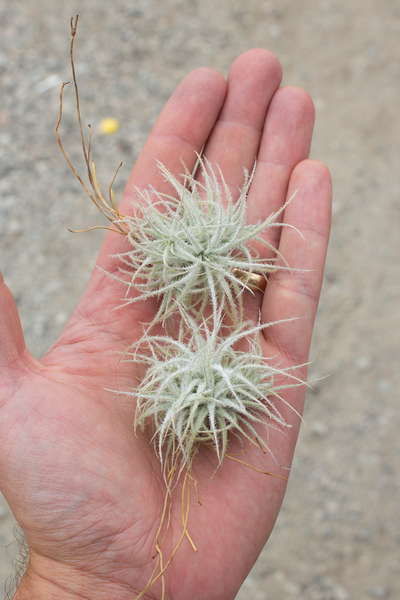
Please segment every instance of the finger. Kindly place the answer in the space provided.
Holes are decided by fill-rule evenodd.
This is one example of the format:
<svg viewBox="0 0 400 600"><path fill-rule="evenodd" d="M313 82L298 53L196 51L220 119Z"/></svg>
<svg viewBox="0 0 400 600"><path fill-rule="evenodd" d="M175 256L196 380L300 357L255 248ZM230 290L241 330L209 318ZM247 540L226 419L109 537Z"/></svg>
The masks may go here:
<svg viewBox="0 0 400 600"><path fill-rule="evenodd" d="M247 206L247 217L249 222L254 223L266 220L270 214L277 211L285 203L290 178L294 167L309 156L311 142L314 123L314 107L311 99L307 92L299 88L289 87L283 87L276 92L270 104L257 161L257 166L251 186ZM268 229L260 236L275 247L278 243L281 229L274 227ZM267 255L265 248L256 246L262 257Z"/></svg>
<svg viewBox="0 0 400 600"><path fill-rule="evenodd" d="M261 316L264 323L297 317L297 320L268 328L265 332L266 339L273 345L274 349L282 352L294 365L307 362L313 326L321 289L330 228L331 206L331 181L328 169L321 162L308 160L301 163L294 169L290 181L288 192L289 197L297 190L296 194L285 210L284 222L291 225L282 229L279 250L291 267L302 271L291 271L280 270L272 275L265 292Z"/></svg>
<svg viewBox="0 0 400 600"><path fill-rule="evenodd" d="M8 379L18 375L22 366L22 357L25 350L25 346L23 334L17 308L13 297L9 289L4 282L3 276L0 271L0 382L4 384Z"/></svg>
<svg viewBox="0 0 400 600"><path fill-rule="evenodd" d="M228 88L227 95L223 108L205 148L204 154L210 162L218 164L227 183L233 195L238 196L237 187L243 185L243 169L252 170L258 151L266 115L270 101L280 84L282 73L280 63L273 54L262 49L253 49L243 54L236 59L231 68L228 77Z"/></svg>
<svg viewBox="0 0 400 600"><path fill-rule="evenodd" d="M142 190L151 185L161 193L171 193L171 187L160 173L157 161L161 162L177 178L183 171L181 159L189 170L193 169L197 158L195 153L201 151L216 121L226 94L226 83L221 73L209 68L201 68L192 72L183 79L160 114L127 182L119 209L124 214L132 214L132 206L137 196L137 189ZM108 256L120 250L122 240L115 234L107 236L97 263L106 269L110 262Z"/></svg>

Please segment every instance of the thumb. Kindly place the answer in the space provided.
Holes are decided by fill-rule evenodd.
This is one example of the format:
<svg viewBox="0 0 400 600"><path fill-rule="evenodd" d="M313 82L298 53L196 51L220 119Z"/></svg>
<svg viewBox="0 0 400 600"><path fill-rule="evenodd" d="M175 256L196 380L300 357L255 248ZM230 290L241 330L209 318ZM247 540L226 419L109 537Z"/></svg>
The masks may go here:
<svg viewBox="0 0 400 600"><path fill-rule="evenodd" d="M0 271L0 377L4 377L8 371L20 367L22 356L25 350L25 344L22 329L18 312L14 299L10 291L4 282L3 276Z"/></svg>

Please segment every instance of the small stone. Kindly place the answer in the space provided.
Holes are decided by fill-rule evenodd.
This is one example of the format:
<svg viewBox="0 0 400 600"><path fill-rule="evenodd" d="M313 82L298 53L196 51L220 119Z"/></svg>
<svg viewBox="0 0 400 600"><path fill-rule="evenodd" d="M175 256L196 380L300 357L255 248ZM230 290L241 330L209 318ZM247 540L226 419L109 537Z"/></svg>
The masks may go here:
<svg viewBox="0 0 400 600"><path fill-rule="evenodd" d="M18 234L22 233L23 229L23 227L20 222L16 219L11 219L8 221L8 225L5 226L5 230L8 230L9 233L14 234Z"/></svg>
<svg viewBox="0 0 400 600"><path fill-rule="evenodd" d="M343 206L340 202L336 201L335 200L332 204L332 215L335 215L341 212Z"/></svg>
<svg viewBox="0 0 400 600"><path fill-rule="evenodd" d="M10 134L6 132L2 132L1 134L0 132L0 145L3 146L7 146L11 143L12 139Z"/></svg>
<svg viewBox="0 0 400 600"><path fill-rule="evenodd" d="M383 378L378 380L377 384L379 391L383 392L384 393L388 393L391 389L392 385L390 381L391 380L385 379L387 378Z"/></svg>
<svg viewBox="0 0 400 600"><path fill-rule="evenodd" d="M369 594L372 598L385 599L389 598L390 592L390 591L386 586L380 585L376 585L371 588L368 592Z"/></svg>
<svg viewBox="0 0 400 600"><path fill-rule="evenodd" d="M281 33L282 30L280 26L274 24L270 26L269 31L271 37L278 37L282 34Z"/></svg>
<svg viewBox="0 0 400 600"><path fill-rule="evenodd" d="M8 516L9 516L10 512L8 508L4 506L0 506L0 521Z"/></svg>
<svg viewBox="0 0 400 600"><path fill-rule="evenodd" d="M311 427L310 427L312 434L316 437L324 437L326 436L328 432L328 428L324 422L320 421L315 421L311 423Z"/></svg>
<svg viewBox="0 0 400 600"><path fill-rule="evenodd" d="M370 364L370 359L366 356L359 356L356 361L356 365L358 369L363 370L367 369Z"/></svg>
<svg viewBox="0 0 400 600"><path fill-rule="evenodd" d="M52 74L47 77L36 84L35 88L38 95L40 95L46 92L55 87L59 87L62 85L62 81L58 74Z"/></svg>
<svg viewBox="0 0 400 600"><path fill-rule="evenodd" d="M55 319L56 324L60 326L64 326L68 319L68 315L66 312L62 311L61 311L57 313Z"/></svg>
<svg viewBox="0 0 400 600"><path fill-rule="evenodd" d="M316 98L314 101L314 105L317 112L322 112L326 107L326 102L324 99L320 98Z"/></svg>

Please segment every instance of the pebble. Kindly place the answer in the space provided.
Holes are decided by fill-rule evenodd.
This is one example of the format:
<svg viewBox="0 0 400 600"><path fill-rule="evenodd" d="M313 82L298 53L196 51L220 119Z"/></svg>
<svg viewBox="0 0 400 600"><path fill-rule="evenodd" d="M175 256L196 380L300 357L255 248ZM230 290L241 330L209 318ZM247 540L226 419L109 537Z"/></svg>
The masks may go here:
<svg viewBox="0 0 400 600"><path fill-rule="evenodd" d="M321 438L325 437L328 433L328 428L326 424L324 422L320 421L313 421L310 426L311 431L314 436L317 437Z"/></svg>
<svg viewBox="0 0 400 600"><path fill-rule="evenodd" d="M385 600L390 597L390 589L387 587L383 585L377 585L370 588L368 592L371 598L382 600Z"/></svg>
<svg viewBox="0 0 400 600"><path fill-rule="evenodd" d="M0 506L0 520L5 518L10 515L10 511L9 508L2 506Z"/></svg>

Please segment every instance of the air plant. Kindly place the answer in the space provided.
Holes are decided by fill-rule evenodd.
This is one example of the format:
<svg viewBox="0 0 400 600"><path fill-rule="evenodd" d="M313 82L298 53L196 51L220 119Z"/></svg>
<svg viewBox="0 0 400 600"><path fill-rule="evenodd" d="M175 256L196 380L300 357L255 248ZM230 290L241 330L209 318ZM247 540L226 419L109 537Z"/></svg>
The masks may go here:
<svg viewBox="0 0 400 600"><path fill-rule="evenodd" d="M126 230L130 248L118 257L127 267L119 269L129 277L119 279L130 288L134 288L140 292L139 296L126 296L125 303L156 296L160 298L160 306L153 322L162 321L182 307L196 320L203 316L206 306L211 304L215 315L220 305L236 324L241 320L243 291L249 288L248 281L254 272L266 277L279 269L288 268L282 256L265 240L258 234L270 227L283 226L276 221L283 209L271 214L266 220L255 224L246 224L247 196L253 177L244 169L244 184L240 191L238 199L234 201L222 174L218 168L218 176L208 160L198 157L203 183L199 182L184 165L183 182L179 181L159 162L160 171L175 192L174 196L161 193L152 188L139 193L133 216L118 219L118 223ZM253 246L256 241L274 254L272 258L260 258ZM282 259L278 265L277 258Z"/></svg>
<svg viewBox="0 0 400 600"><path fill-rule="evenodd" d="M254 426L258 423L263 424L268 435L268 427L274 427L282 430L290 427L280 413L277 402L286 403L280 395L283 390L305 384L302 380L293 375L292 371L298 367L280 368L278 357L270 359L264 358L260 341L260 332L274 324L258 325L245 321L237 328L223 327L223 314L220 306L216 319L212 317L199 323L183 312L178 338L166 335L151 335L147 333L125 353L124 359L147 366L146 373L137 389L123 393L136 398L135 428L140 427L144 429L150 420L154 427L153 442L165 474L169 464L177 457L188 467L199 445L205 444L210 446L217 452L220 466L227 452L229 432L242 436L252 443L257 442L268 449L267 440L261 439ZM236 349L240 344L246 347L242 350Z"/></svg>

